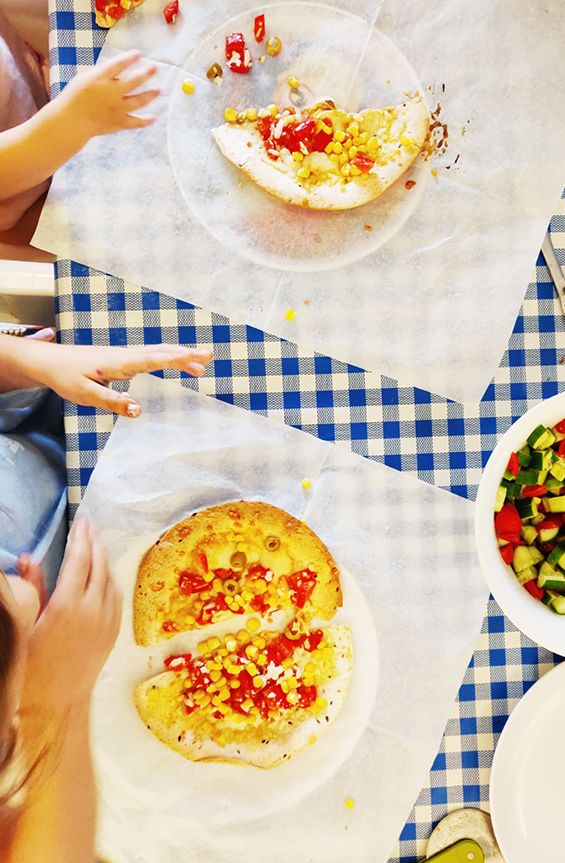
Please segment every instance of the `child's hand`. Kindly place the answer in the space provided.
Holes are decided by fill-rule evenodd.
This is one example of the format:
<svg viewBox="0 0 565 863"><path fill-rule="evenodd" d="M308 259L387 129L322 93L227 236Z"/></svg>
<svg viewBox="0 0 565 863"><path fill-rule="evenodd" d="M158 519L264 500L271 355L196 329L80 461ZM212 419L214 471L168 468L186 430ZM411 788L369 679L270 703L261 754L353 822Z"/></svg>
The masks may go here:
<svg viewBox="0 0 565 863"><path fill-rule="evenodd" d="M160 94L159 89L149 89L133 93L155 75L157 68L154 64L140 68L130 74L124 74L140 60L142 55L139 51L129 51L118 58L100 63L90 70L81 73L71 80L56 101L61 99L61 106L66 114L70 132L74 132L86 142L92 137L122 130L138 128L150 125L156 120L154 116L139 117L131 113L146 106Z"/></svg>
<svg viewBox="0 0 565 863"><path fill-rule="evenodd" d="M32 631L28 641L26 674L21 702L22 715L32 715L44 713L62 715L73 707L88 704L95 681L111 650L118 634L121 616L121 596L109 572L101 540L96 528L85 520L79 520L73 526L57 585L45 609ZM29 561L28 566L39 569L37 564Z"/></svg>
<svg viewBox="0 0 565 863"><path fill-rule="evenodd" d="M127 380L140 373L156 371L167 368L181 370L198 377L204 374L206 365L212 358L211 352L172 345L158 345L142 347L97 347L53 345L45 342L36 342L29 354L27 373L35 382L50 388L66 399L81 405L91 406L111 411L125 416L136 417L142 412L139 403L128 395L108 388L107 383L116 380Z"/></svg>

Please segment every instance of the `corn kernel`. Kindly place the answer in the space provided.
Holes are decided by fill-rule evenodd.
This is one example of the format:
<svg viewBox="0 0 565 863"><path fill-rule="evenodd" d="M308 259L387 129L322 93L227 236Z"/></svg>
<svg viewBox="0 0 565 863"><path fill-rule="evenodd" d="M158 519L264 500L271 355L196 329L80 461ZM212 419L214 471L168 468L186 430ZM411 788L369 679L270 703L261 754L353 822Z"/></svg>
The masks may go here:
<svg viewBox="0 0 565 863"><path fill-rule="evenodd" d="M205 639L198 644L198 651L201 653L205 653L208 651L207 642Z"/></svg>
<svg viewBox="0 0 565 863"><path fill-rule="evenodd" d="M224 648L222 648L217 651L217 656L224 658L228 656L228 650Z"/></svg>
<svg viewBox="0 0 565 863"><path fill-rule="evenodd" d="M294 76L289 76L287 80L288 85L292 89L298 89L300 85L300 83L298 79Z"/></svg>
<svg viewBox="0 0 565 863"><path fill-rule="evenodd" d="M245 666L245 670L253 677L257 675L258 671L256 666L254 662L250 662Z"/></svg>
<svg viewBox="0 0 565 863"><path fill-rule="evenodd" d="M267 106L267 110L268 110L271 116L276 116L277 113L278 115L279 110L278 106L275 104L271 104Z"/></svg>
<svg viewBox="0 0 565 863"><path fill-rule="evenodd" d="M240 643L249 641L249 633L244 629L241 630L237 632L237 639Z"/></svg>
<svg viewBox="0 0 565 863"><path fill-rule="evenodd" d="M348 155L347 153L343 153L339 155L339 164L342 166L348 163Z"/></svg>
<svg viewBox="0 0 565 863"><path fill-rule="evenodd" d="M221 701L225 701L229 699L230 695L230 693L229 688L225 687L219 692L218 697Z"/></svg>
<svg viewBox="0 0 565 863"><path fill-rule="evenodd" d="M379 142L376 136L371 136L366 143L369 150L375 150L379 148Z"/></svg>
<svg viewBox="0 0 565 863"><path fill-rule="evenodd" d="M298 687L298 683L297 679L293 676L286 678L286 683L289 689L297 689Z"/></svg>
<svg viewBox="0 0 565 863"><path fill-rule="evenodd" d="M268 586L264 579L257 579L254 584L254 587L256 594L260 595L264 594L267 590ZM296 316L294 310L289 309L285 315L288 320L294 320ZM288 312L292 312L292 315L288 315Z"/></svg>
<svg viewBox="0 0 565 863"><path fill-rule="evenodd" d="M360 144L365 144L368 142L369 136L367 132L361 132L358 137L359 139Z"/></svg>
<svg viewBox="0 0 565 863"><path fill-rule="evenodd" d="M298 151L294 151L296 152L293 152L293 158L295 162L302 162L304 158L304 154Z"/></svg>
<svg viewBox="0 0 565 863"><path fill-rule="evenodd" d="M304 490L308 490L312 487L312 483L310 479L308 478L304 478L301 483L301 485Z"/></svg>
<svg viewBox="0 0 565 863"><path fill-rule="evenodd" d="M355 146L351 146L349 150L349 157L350 159L355 157L356 156L358 152L358 148Z"/></svg>
<svg viewBox="0 0 565 863"><path fill-rule="evenodd" d="M339 154L343 153L343 144L339 142L334 142L333 145L333 152L337 154Z"/></svg>
<svg viewBox="0 0 565 863"><path fill-rule="evenodd" d="M350 170L350 175L353 176L359 176L362 172L357 166L353 165L351 165Z"/></svg>
<svg viewBox="0 0 565 863"><path fill-rule="evenodd" d="M254 639L253 643L261 650L265 648L266 646L266 640L262 637L258 637Z"/></svg>
<svg viewBox="0 0 565 863"><path fill-rule="evenodd" d="M335 164L339 164L339 157L337 154L333 153L329 156L329 157L331 161Z"/></svg>
<svg viewBox="0 0 565 863"><path fill-rule="evenodd" d="M334 134L334 141L341 143L343 143L346 137L346 133L342 130L336 130Z"/></svg>
<svg viewBox="0 0 565 863"><path fill-rule="evenodd" d="M332 127L327 125L327 124L322 121L320 121L320 130L324 132L326 134L332 134Z"/></svg>
<svg viewBox="0 0 565 863"><path fill-rule="evenodd" d="M336 152L334 149L334 142L329 142L324 149L325 149L325 153L329 155L330 154Z"/></svg>
<svg viewBox="0 0 565 863"><path fill-rule="evenodd" d="M297 176L301 179L307 179L310 175L310 169L304 166L297 171Z"/></svg>
<svg viewBox="0 0 565 863"><path fill-rule="evenodd" d="M343 146L345 150L348 150L352 146L352 142L351 138L348 138L344 141Z"/></svg>
<svg viewBox="0 0 565 863"><path fill-rule="evenodd" d="M268 660L265 654L259 654L255 661L257 665L262 667L268 664Z"/></svg>
<svg viewBox="0 0 565 863"><path fill-rule="evenodd" d="M258 675L257 675L253 677L253 686L256 688L260 688L264 685L264 681L262 677Z"/></svg>
<svg viewBox="0 0 565 863"><path fill-rule="evenodd" d="M248 711L254 706L252 700L248 698L242 702L241 706L244 710Z"/></svg>
<svg viewBox="0 0 565 863"><path fill-rule="evenodd" d="M265 44L268 55L275 56L279 54L282 48L282 42L280 38L276 36L272 36L267 39Z"/></svg>
<svg viewBox="0 0 565 863"><path fill-rule="evenodd" d="M208 706L211 702L211 698L208 694L204 693L202 700L200 702L200 707L202 708Z"/></svg>
<svg viewBox="0 0 565 863"><path fill-rule="evenodd" d="M214 636L207 640L208 650L212 652L216 650L221 647L221 642L218 637Z"/></svg>
<svg viewBox="0 0 565 863"><path fill-rule="evenodd" d="M225 647L230 651L234 651L237 647L237 640L232 636L228 636L225 640Z"/></svg>
<svg viewBox="0 0 565 863"><path fill-rule="evenodd" d="M193 81L189 79L187 79L183 81L182 85L182 89L185 94L190 94L194 93L195 90L195 86Z"/></svg>
<svg viewBox="0 0 565 863"><path fill-rule="evenodd" d="M120 5L127 11L131 8L132 4L132 0L120 0Z"/></svg>
<svg viewBox="0 0 565 863"><path fill-rule="evenodd" d="M254 706L250 708L250 712L249 710L250 715L256 716L259 715L259 711L260 712L258 707L254 705Z"/></svg>
<svg viewBox="0 0 565 863"><path fill-rule="evenodd" d="M319 697L316 700L314 705L317 710L324 710L327 708L328 704L327 698Z"/></svg>
<svg viewBox="0 0 565 863"><path fill-rule="evenodd" d="M253 594L250 590L244 589L241 594L241 597L244 602L248 602L252 600L253 598Z"/></svg>
<svg viewBox="0 0 565 863"><path fill-rule="evenodd" d="M222 592L223 585L223 581L219 578L215 578L212 583L214 590L218 592Z"/></svg>
<svg viewBox="0 0 565 863"><path fill-rule="evenodd" d="M351 798L347 798L344 802L345 807L350 810L353 809L355 804L353 799Z"/></svg>
<svg viewBox="0 0 565 863"><path fill-rule="evenodd" d="M207 697L205 691L203 690L196 690L193 695L194 700L196 703L200 703L205 699L203 698Z"/></svg>
<svg viewBox="0 0 565 863"><path fill-rule="evenodd" d="M362 141L361 142L360 136L355 136L352 141L353 145L357 146L357 147L361 145Z"/></svg>
<svg viewBox="0 0 565 863"><path fill-rule="evenodd" d="M259 119L263 119L266 117L270 116L270 111L265 108L259 110L258 115Z"/></svg>
<svg viewBox="0 0 565 863"><path fill-rule="evenodd" d="M293 691L289 691L286 696L286 699L288 703L292 704L296 704L299 700L299 696L297 692L294 689Z"/></svg>
<svg viewBox="0 0 565 863"><path fill-rule="evenodd" d="M234 679L229 681L229 685L231 689L236 689L240 688L241 684L239 680L238 679Z"/></svg>
<svg viewBox="0 0 565 863"><path fill-rule="evenodd" d="M225 109L224 116L225 120L230 123L236 123L238 114L235 109L229 107ZM212 576L213 579L213 573Z"/></svg>
<svg viewBox="0 0 565 863"><path fill-rule="evenodd" d="M212 670L210 673L210 679L214 682L218 682L222 676L220 671L218 670Z"/></svg>
<svg viewBox="0 0 565 863"><path fill-rule="evenodd" d="M212 583L215 577L213 571L209 571L205 573L204 573L202 577L204 581L208 584Z"/></svg>
<svg viewBox="0 0 565 863"><path fill-rule="evenodd" d="M258 652L258 648L252 644L251 644L246 647L245 652L248 658L253 659L257 658Z"/></svg>
<svg viewBox="0 0 565 863"><path fill-rule="evenodd" d="M358 135L359 133L359 124L356 122L351 122L347 128L347 131L350 135L354 137Z"/></svg>
<svg viewBox="0 0 565 863"><path fill-rule="evenodd" d="M245 113L246 113L246 119L251 122L253 122L257 120L258 113L256 108L248 108Z"/></svg>
<svg viewBox="0 0 565 863"><path fill-rule="evenodd" d="M258 632L261 625L259 619L255 617L251 617L246 624L246 628L249 632L254 633Z"/></svg>
<svg viewBox="0 0 565 863"><path fill-rule="evenodd" d="M283 669L288 669L293 667L294 662L292 658L293 657L288 657L282 661L281 665Z"/></svg>
<svg viewBox="0 0 565 863"><path fill-rule="evenodd" d="M185 618L185 623L189 626L190 626L196 623L196 619L191 615L186 615Z"/></svg>

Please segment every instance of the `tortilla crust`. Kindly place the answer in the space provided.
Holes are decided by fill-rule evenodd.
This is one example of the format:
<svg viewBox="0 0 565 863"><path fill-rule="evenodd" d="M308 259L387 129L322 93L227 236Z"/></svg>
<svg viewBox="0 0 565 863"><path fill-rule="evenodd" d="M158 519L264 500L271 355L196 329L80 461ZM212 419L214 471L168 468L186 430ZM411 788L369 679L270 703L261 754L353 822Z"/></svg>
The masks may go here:
<svg viewBox="0 0 565 863"><path fill-rule="evenodd" d="M167 690L175 680L175 672L167 671L140 684L134 691L134 702L140 717L148 729L165 745L189 760L196 762L218 762L252 766L258 768L269 769L289 759L314 742L321 732L333 722L345 703L352 675L352 645L349 627L341 625L324 628L325 638L333 643L336 654L336 673L319 691L319 695L327 699L328 705L322 716L316 717L310 714L304 719L300 714L308 711L286 710L279 722L257 720L249 727L247 739L243 742L231 743L222 746L208 738L199 738L192 728L194 714L183 716L177 698L168 696L150 702L149 692L154 688Z"/></svg>
<svg viewBox="0 0 565 863"><path fill-rule="evenodd" d="M181 596L178 586L179 573L187 569L199 571L198 552L204 549L210 563L210 569L230 566L230 557L239 544L251 536L274 536L280 538L280 548L272 552L260 548L260 562L278 575L296 572L309 567L317 574L316 586L300 615L330 620L343 602L337 566L326 546L307 525L279 508L263 502L235 501L201 510L170 528L146 553L139 567L133 602L134 635L137 645L148 646L172 636L162 630L162 604ZM215 615L214 624L223 620L242 619L229 610ZM196 623L182 627L178 631L203 629L211 625Z"/></svg>
<svg viewBox="0 0 565 863"><path fill-rule="evenodd" d="M359 207L379 197L404 174L416 159L425 141L429 126L429 114L423 100L418 98L394 107L398 114L397 127L402 129L402 136L413 141L415 145L408 147L401 146L398 152L398 159L382 165L377 164L371 173L353 177L349 183L343 183L336 177L316 185L305 185L296 175L295 168L269 158L264 148L262 139L255 124L247 123L242 125L226 123L212 130L213 137L225 157L240 169L254 183L265 191L289 204L316 210L344 210ZM371 126L377 127L377 119L385 109L367 109L360 112L365 129L370 132Z"/></svg>

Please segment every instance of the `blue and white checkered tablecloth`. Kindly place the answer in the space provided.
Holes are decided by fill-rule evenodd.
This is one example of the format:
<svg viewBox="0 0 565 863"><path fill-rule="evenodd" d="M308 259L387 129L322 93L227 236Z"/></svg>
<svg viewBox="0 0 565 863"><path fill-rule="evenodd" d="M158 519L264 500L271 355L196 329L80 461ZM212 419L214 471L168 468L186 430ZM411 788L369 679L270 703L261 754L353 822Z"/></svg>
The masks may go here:
<svg viewBox="0 0 565 863"><path fill-rule="evenodd" d="M565 390L565 324L547 269L540 258L502 361L480 404L465 406L414 387L399 386L395 380L322 356L301 351L297 346L251 327L232 323L226 318L66 260L57 262L57 311L61 338L65 343L125 345L166 341L213 346L215 358L212 372L199 381L185 378L185 385L238 407L264 414L328 441L349 441L352 451L474 500L481 471L499 436L535 402ZM462 684L427 784L418 798L388 863L410 863L423 857L431 827L449 811L464 806L487 807L490 766L497 739L512 708L539 676L553 666L558 658L528 641L503 615L491 599L477 647ZM52 93L56 94L76 71L93 64L103 43L105 33L95 26L91 12L77 11L79 0L50 0ZM112 428L112 417L92 409L66 406L69 496L74 511ZM565 265L565 199L550 225L559 260Z"/></svg>

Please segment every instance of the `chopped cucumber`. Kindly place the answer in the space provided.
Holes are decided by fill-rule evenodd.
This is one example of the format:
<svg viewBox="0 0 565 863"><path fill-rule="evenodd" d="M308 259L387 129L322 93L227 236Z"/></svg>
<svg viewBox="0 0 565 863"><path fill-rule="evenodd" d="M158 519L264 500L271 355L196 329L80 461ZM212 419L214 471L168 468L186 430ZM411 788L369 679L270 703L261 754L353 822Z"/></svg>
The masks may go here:
<svg viewBox="0 0 565 863"><path fill-rule="evenodd" d="M530 520L539 515L538 506L540 502L540 498L534 497L533 498L518 500L516 503L516 507L522 521ZM560 498L556 498L557 501Z"/></svg>
<svg viewBox="0 0 565 863"><path fill-rule="evenodd" d="M517 546L514 551L512 566L515 572L519 572L525 569L533 566L543 560L543 556L539 550L533 546Z"/></svg>
<svg viewBox="0 0 565 863"><path fill-rule="evenodd" d="M533 580L537 580L538 576L538 572L535 567L531 566L524 569L517 573L516 574L519 583L523 585Z"/></svg>
<svg viewBox="0 0 565 863"><path fill-rule="evenodd" d="M529 446L526 445L517 452L517 456L521 467L528 467L532 458L532 454Z"/></svg>
<svg viewBox="0 0 565 863"><path fill-rule="evenodd" d="M549 554L547 557L547 563L551 565L557 564L560 568L565 569L565 542L559 542L555 547Z"/></svg>
<svg viewBox="0 0 565 863"><path fill-rule="evenodd" d="M557 593L549 593L548 596L547 602L544 601L545 604L558 614L565 615L565 596L561 595Z"/></svg>
<svg viewBox="0 0 565 863"><path fill-rule="evenodd" d="M528 545L532 545L538 536L538 532L534 526L530 525L524 525L521 529L520 533L522 538Z"/></svg>
<svg viewBox="0 0 565 863"><path fill-rule="evenodd" d="M494 512L500 512L503 506L506 499L507 493L507 489L502 485L500 485L497 490L494 507Z"/></svg>
<svg viewBox="0 0 565 863"><path fill-rule="evenodd" d="M559 432L554 426L551 430L555 437L555 442L560 442L565 439L565 434Z"/></svg>
<svg viewBox="0 0 565 863"><path fill-rule="evenodd" d="M550 449L547 450L535 451L532 455L531 461L529 466L530 470L549 470L555 461L556 459L555 453Z"/></svg>
<svg viewBox="0 0 565 863"><path fill-rule="evenodd" d="M535 485L542 484L547 476L547 471L543 470L539 471L528 469L520 470L516 478L515 482L521 485L531 486Z"/></svg>
<svg viewBox="0 0 565 863"><path fill-rule="evenodd" d="M559 532L559 528L557 525L556 527L546 528L542 528L539 532L539 537L541 542L544 543L550 542L556 538Z"/></svg>
<svg viewBox="0 0 565 863"><path fill-rule="evenodd" d="M565 512L565 496L556 496L544 498L546 507L549 512L556 513L561 513Z"/></svg>
<svg viewBox="0 0 565 863"><path fill-rule="evenodd" d="M552 431L543 425L540 425L534 429L527 440L528 444L535 450L541 450L546 449L552 445L555 441L555 436Z"/></svg>
<svg viewBox="0 0 565 863"><path fill-rule="evenodd" d="M553 477L559 481L563 482L565 479L565 460L560 458L550 467L549 472Z"/></svg>
<svg viewBox="0 0 565 863"><path fill-rule="evenodd" d="M537 583L540 588L556 591L560 593L565 593L565 573L554 570L546 563L544 563L539 572ZM545 566L547 570L543 571Z"/></svg>
<svg viewBox="0 0 565 863"><path fill-rule="evenodd" d="M548 475L544 484L549 491L554 492L561 489L563 486L563 482L550 475Z"/></svg>

